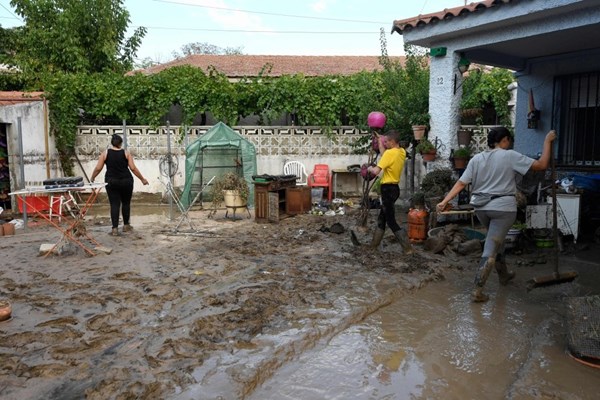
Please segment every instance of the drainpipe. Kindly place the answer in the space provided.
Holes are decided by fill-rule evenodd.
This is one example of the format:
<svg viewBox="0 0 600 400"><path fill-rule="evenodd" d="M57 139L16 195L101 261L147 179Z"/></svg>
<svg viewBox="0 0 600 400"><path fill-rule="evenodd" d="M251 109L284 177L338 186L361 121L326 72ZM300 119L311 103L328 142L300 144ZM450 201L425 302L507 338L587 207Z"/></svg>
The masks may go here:
<svg viewBox="0 0 600 400"><path fill-rule="evenodd" d="M48 112L47 101L45 98L43 101L44 123L44 129L45 137L44 135L45 147L45 154L46 170L46 174L48 180L51 176L50 172L50 168L49 145L49 129Z"/></svg>
<svg viewBox="0 0 600 400"><path fill-rule="evenodd" d="M19 150L20 162L20 176L21 186L24 190L25 186L24 161L23 143L22 132L22 124L20 115L17 119L18 146ZM24 230L26 230L28 221L27 216L27 206L25 201L23 201L23 212Z"/></svg>

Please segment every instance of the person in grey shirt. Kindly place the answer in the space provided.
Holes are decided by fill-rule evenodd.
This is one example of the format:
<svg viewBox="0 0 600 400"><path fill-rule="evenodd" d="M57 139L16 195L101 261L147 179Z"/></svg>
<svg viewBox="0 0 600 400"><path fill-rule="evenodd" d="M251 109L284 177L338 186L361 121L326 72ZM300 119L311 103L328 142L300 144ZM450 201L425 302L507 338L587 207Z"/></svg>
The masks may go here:
<svg viewBox="0 0 600 400"><path fill-rule="evenodd" d="M483 288L492 269L496 269L501 284L505 285L516 276L513 271L508 271L502 250L505 236L515 220L517 215L516 190L516 174L524 175L528 170L539 171L547 170L550 160L552 143L556 138L556 133L552 129L545 137L542 154L538 160L530 158L510 149L512 138L510 131L503 127L491 129L488 134L487 141L489 149L474 156L470 161L461 177L441 202L437 204L437 210L442 211L446 209L449 202L463 190L467 185L471 183L472 203L475 208L475 214L487 231L484 247L475 280L475 287L471 295L473 302L486 302L490 297L483 293Z"/></svg>

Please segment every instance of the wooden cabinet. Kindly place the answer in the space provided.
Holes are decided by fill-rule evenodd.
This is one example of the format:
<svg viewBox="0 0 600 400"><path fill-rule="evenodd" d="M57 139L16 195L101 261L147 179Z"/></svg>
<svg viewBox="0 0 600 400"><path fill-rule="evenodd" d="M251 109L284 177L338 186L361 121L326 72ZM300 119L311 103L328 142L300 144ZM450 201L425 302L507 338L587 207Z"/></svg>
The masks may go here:
<svg viewBox="0 0 600 400"><path fill-rule="evenodd" d="M278 222L279 220L289 216L286 207L286 189L295 187L295 178L286 180L277 180L266 182L254 182L255 192L255 222Z"/></svg>
<svg viewBox="0 0 600 400"><path fill-rule="evenodd" d="M286 209L286 214L292 215L306 213L311 209L311 188L306 186L299 186L295 187L291 187L286 189L286 199L285 203Z"/></svg>

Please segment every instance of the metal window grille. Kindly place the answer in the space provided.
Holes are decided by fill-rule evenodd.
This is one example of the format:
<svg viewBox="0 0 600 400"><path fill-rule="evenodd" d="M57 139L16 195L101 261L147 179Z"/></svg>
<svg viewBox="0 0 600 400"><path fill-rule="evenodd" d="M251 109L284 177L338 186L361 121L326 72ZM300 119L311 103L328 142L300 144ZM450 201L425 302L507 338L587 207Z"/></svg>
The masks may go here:
<svg viewBox="0 0 600 400"><path fill-rule="evenodd" d="M554 95L555 112L553 126L560 126L559 147L559 162L564 165L569 165L585 167L600 167L600 71L580 74L559 77L555 80Z"/></svg>

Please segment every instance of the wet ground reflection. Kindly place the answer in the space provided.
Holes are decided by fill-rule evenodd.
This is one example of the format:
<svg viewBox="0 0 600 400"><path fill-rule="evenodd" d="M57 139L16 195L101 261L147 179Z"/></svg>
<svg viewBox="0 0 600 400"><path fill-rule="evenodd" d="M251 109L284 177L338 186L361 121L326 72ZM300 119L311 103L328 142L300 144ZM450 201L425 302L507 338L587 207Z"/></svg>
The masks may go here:
<svg viewBox="0 0 600 400"><path fill-rule="evenodd" d="M472 279L470 271L456 273L444 282L432 283L416 292L402 297L335 337L330 342L303 354L300 358L281 369L249 398L260 399L520 399L595 399L600 388L597 370L574 363L566 352L564 316L560 298L589 290L574 283L529 293L524 290L524 272L519 283L501 289L491 276L488 286L492 299L486 304L471 304L468 294Z"/></svg>

